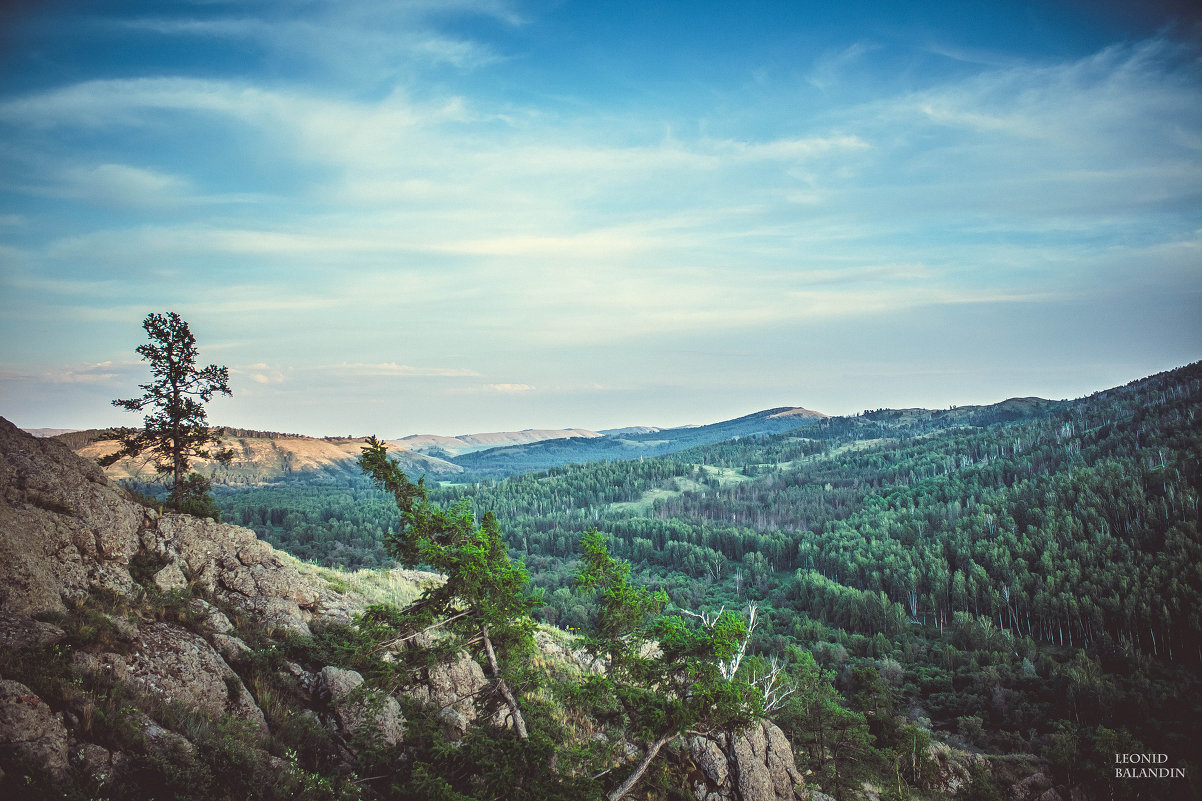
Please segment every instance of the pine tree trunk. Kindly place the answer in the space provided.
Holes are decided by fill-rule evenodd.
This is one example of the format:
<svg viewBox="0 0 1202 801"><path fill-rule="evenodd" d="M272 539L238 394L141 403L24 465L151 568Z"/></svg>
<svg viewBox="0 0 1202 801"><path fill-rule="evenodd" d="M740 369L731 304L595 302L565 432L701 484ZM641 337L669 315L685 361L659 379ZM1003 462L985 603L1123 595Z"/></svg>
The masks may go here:
<svg viewBox="0 0 1202 801"><path fill-rule="evenodd" d="M514 722L515 729L522 740L528 739L528 734L525 722L514 696L501 674L498 662L486 626L481 626L481 632L486 653L492 673L497 682L497 686L509 709Z"/></svg>
<svg viewBox="0 0 1202 801"><path fill-rule="evenodd" d="M667 744L674 736L674 731L667 731L660 736L648 749L642 760L626 780L608 795L608 801L618 801L629 793L635 786L645 773L649 766L663 746Z"/></svg>

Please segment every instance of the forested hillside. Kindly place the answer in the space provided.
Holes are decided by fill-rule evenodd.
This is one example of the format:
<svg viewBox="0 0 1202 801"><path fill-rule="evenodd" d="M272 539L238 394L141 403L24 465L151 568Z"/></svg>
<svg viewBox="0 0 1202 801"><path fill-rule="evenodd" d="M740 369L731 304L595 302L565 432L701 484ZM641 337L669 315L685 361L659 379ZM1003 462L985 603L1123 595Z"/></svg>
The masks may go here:
<svg viewBox="0 0 1202 801"><path fill-rule="evenodd" d="M600 437L571 437L489 449L456 456L451 460L465 470L465 478L473 480L504 477L524 472L597 461L615 461L638 460L677 452L691 447L739 438L758 437L795 429L827 417L823 414L799 407L779 407L712 424L665 429L637 427L613 430Z"/></svg>
<svg viewBox="0 0 1202 801"><path fill-rule="evenodd" d="M766 655L811 654L842 694L826 717L817 707L793 720L790 732L818 775L880 774L880 749L898 748L901 735L882 721L907 718L922 730L1007 760L1046 759L1060 784L1110 788L1113 752L1168 752L1178 764L1194 758L1202 730L1202 555L1198 503L1202 488L1202 365L1197 364L1075 401L1013 400L991 407L939 411L885 410L826 420L787 433L708 444L659 458L569 466L492 482L445 486L434 494L444 507L468 498L476 511L494 510L514 552L525 557L533 579L546 590L542 619L566 628L583 626L595 612L588 601L570 588L581 533L595 527L607 535L613 554L632 561L638 581L666 590L675 604L692 610L759 602L766 617L755 644ZM220 496L227 517L308 558L365 563L384 556L380 543L397 520L359 484L286 495L264 488ZM850 743L841 756L831 756L829 737Z"/></svg>

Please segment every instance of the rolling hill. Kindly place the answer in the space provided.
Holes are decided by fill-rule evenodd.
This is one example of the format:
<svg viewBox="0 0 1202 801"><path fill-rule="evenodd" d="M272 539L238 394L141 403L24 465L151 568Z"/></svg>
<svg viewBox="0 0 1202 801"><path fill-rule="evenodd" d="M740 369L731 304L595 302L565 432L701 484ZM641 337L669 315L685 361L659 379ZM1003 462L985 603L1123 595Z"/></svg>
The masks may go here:
<svg viewBox="0 0 1202 801"><path fill-rule="evenodd" d="M1013 398L993 405L955 407L941 411L916 408L873 410L857 416L836 418L802 407L779 407L712 424L667 428L632 426L598 432L582 428L544 429L473 434L452 437L426 434L387 440L391 453L412 476L426 475L435 480L459 482L501 478L521 473L595 461L617 462L664 455L704 445L772 436L825 421L827 425L880 429L882 436L901 428L913 434L959 426L978 426L1042 416L1059 407L1062 402L1033 398ZM221 486L247 486L283 481L309 483L359 477L356 460L366 439L353 437L317 437L225 427L222 443L236 452L229 466L200 459L195 468ZM112 451L113 444L99 439L99 430L69 431L54 435L84 457L95 458ZM111 478L153 483L154 469L143 460L124 459L106 470Z"/></svg>
<svg viewBox="0 0 1202 801"><path fill-rule="evenodd" d="M341 479L360 475L356 462L366 438L337 437L319 438L270 432L225 428L221 446L231 448L236 455L229 465L222 465L214 461L198 460L193 467L219 485L253 485L282 481L319 482L326 479ZM402 444L393 441L388 443L394 456L411 474L449 477L462 472L463 468L438 458L406 449ZM85 458L95 459L115 450L115 442L99 440L100 430L90 430L59 435L59 439ZM152 483L155 478L155 469L144 460L125 458L105 470L110 478L130 480L141 483Z"/></svg>
<svg viewBox="0 0 1202 801"><path fill-rule="evenodd" d="M604 434L585 429L574 428L570 429L528 429L512 432L498 432L451 436L427 434L405 436L396 441L397 445L408 450L445 459L485 449L528 444L547 440L573 438L597 438Z"/></svg>
<svg viewBox="0 0 1202 801"><path fill-rule="evenodd" d="M762 436L796 428L827 417L821 413L797 407L782 407L704 426L692 426L669 429L641 426L616 429L607 434L580 428L481 433L451 437L429 434L411 435L385 442L407 473L443 480L501 476L576 462L603 460L622 461L674 452L689 447L736 438ZM263 484L280 481L313 482L359 476L356 460L366 439L351 437L317 437L225 427L222 446L232 448L236 454L229 466L206 460L197 460L195 468L217 485L238 486ZM115 444L100 439L100 430L66 431L55 436L81 455L93 459L111 452ZM155 478L153 467L143 460L122 459L106 471L111 478L151 484Z"/></svg>
<svg viewBox="0 0 1202 801"><path fill-rule="evenodd" d="M533 470L541 470L573 463L597 461L625 461L672 453L691 447L734 439L766 436L802 427L827 418L825 414L800 407L779 407L707 425L664 429L636 426L612 430L604 436L557 439L478 451L455 457L452 461L472 476L495 478Z"/></svg>

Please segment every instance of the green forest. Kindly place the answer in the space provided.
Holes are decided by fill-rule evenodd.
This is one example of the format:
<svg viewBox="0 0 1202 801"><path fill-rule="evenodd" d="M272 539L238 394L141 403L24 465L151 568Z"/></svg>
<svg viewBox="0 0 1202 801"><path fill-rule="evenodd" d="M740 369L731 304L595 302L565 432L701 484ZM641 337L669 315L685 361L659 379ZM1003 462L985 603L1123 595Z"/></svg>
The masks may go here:
<svg viewBox="0 0 1202 801"><path fill-rule="evenodd" d="M1060 786L1080 786L1093 797L1191 797L1196 788L1183 782L1152 789L1112 781L1114 753L1166 753L1195 778L1202 767L1202 542L1199 536L1199 497L1202 492L1202 363L1077 400L1060 402L1015 402L965 410L882 410L816 422L794 431L728 440L653 458L569 465L499 480L430 486L430 498L445 509L465 502L476 520L491 512L513 558L522 559L545 604L533 612L539 620L569 631L596 628L598 599L577 589L584 535L595 529L613 557L629 562L631 582L663 594L673 608L701 611L757 606L761 619L749 645L756 658L785 660L801 690L773 713L817 785L837 797L864 778L921 798L927 783L917 753L934 739L990 756L998 788L1006 775L1022 776L1033 760L1045 764ZM397 505L365 479L216 489L223 520L253 528L266 540L305 559L351 568L391 565L388 544L402 526ZM994 785L982 779L973 792L990 798Z"/></svg>

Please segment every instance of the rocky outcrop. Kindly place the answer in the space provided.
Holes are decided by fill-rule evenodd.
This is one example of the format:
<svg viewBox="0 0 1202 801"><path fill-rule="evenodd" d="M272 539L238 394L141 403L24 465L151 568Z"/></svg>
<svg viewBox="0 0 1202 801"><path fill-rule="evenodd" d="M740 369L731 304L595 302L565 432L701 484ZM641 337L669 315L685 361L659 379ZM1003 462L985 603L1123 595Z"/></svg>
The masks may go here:
<svg viewBox="0 0 1202 801"><path fill-rule="evenodd" d="M381 744L393 747L402 741L404 734L404 719L396 699L377 691L365 690L363 677L356 671L327 666L321 671L320 678L325 692L328 696L338 723L338 728L349 741L357 738L378 739Z"/></svg>
<svg viewBox="0 0 1202 801"><path fill-rule="evenodd" d="M38 767L57 779L64 776L68 768L68 733L61 714L53 712L47 704L23 684L9 680L0 680L0 754Z"/></svg>
<svg viewBox="0 0 1202 801"><path fill-rule="evenodd" d="M434 665L426 671L421 683L406 693L411 698L437 707L448 730L453 735L463 735L477 718L475 698L488 684L482 668L466 654L460 653L456 661Z"/></svg>
<svg viewBox="0 0 1202 801"><path fill-rule="evenodd" d="M957 750L943 743L933 743L928 748L928 755L937 772L930 780L930 785L949 797L956 795L972 783L972 766L980 764L988 771L990 766L988 760L978 754Z"/></svg>
<svg viewBox="0 0 1202 801"><path fill-rule="evenodd" d="M61 614L101 598L113 606L136 605L149 589L164 593L180 589L205 595L261 629L309 634L309 623L327 601L344 612L349 602L305 575L248 530L182 515L162 515L135 502L125 491L111 484L94 463L81 459L56 440L34 439L0 418L0 647L13 651L68 642L64 629L35 619L36 615ZM248 651L226 614L205 600L193 599L194 631L173 623L117 614L90 613L109 634L90 647L70 649L70 663L76 671L100 673L149 698L181 703L216 719L227 715L265 729L265 717L227 659L235 661ZM66 770L69 738L61 713L52 713L45 702L16 682L7 682L0 705L0 748L57 776ZM84 753L84 762L111 763L111 758L101 759L95 743L71 743L71 754ZM143 727L149 742L170 739L152 720Z"/></svg>
<svg viewBox="0 0 1202 801"><path fill-rule="evenodd" d="M79 458L68 447L52 439L35 439L0 417L0 601L0 608L12 614L31 616L46 611L65 611L66 605L97 591L121 595L139 592L129 567L135 558L159 565L151 580L161 590L178 589L194 582L200 589L269 629L309 634L309 622L327 606L342 610L347 602L313 579L306 578L250 530L184 515L161 515L134 502L123 490L111 484L97 465Z"/></svg>
<svg viewBox="0 0 1202 801"><path fill-rule="evenodd" d="M134 590L127 566L138 545L138 533L147 520L144 510L110 485L98 466L84 462L59 442L26 436L6 420L0 419L0 550L0 607L12 614L31 615L40 611L64 611L66 601L81 599L94 589Z"/></svg>
<svg viewBox="0 0 1202 801"><path fill-rule="evenodd" d="M692 759L697 768L690 777L692 791L697 801L799 801L806 798L803 776L797 768L791 746L784 732L774 724L765 719L739 735L721 735L715 738L693 737L688 741Z"/></svg>
<svg viewBox="0 0 1202 801"><path fill-rule="evenodd" d="M116 671L136 687L167 702L183 702L200 709L216 719L226 714L266 728L264 716L237 675L205 639L189 631L162 623L152 623L144 628L135 643L135 650L129 658L108 654L110 669Z"/></svg>
<svg viewBox="0 0 1202 801"><path fill-rule="evenodd" d="M1011 786L1007 794L1008 801L1037 801L1041 799L1048 801L1058 801L1060 797L1053 788L1053 784L1050 778L1040 770L1032 774Z"/></svg>
<svg viewBox="0 0 1202 801"><path fill-rule="evenodd" d="M157 519L155 527L142 530L141 543L146 552L167 560L166 566L154 576L156 583L178 583L180 578L189 579L215 598L255 619L266 628L304 634L310 633L308 623L320 608L323 590L284 561L276 551L247 529L182 515L167 515Z"/></svg>
<svg viewBox="0 0 1202 801"><path fill-rule="evenodd" d="M38 645L53 644L64 640L67 634L59 627L27 617L0 612L0 649L9 650L16 650Z"/></svg>

